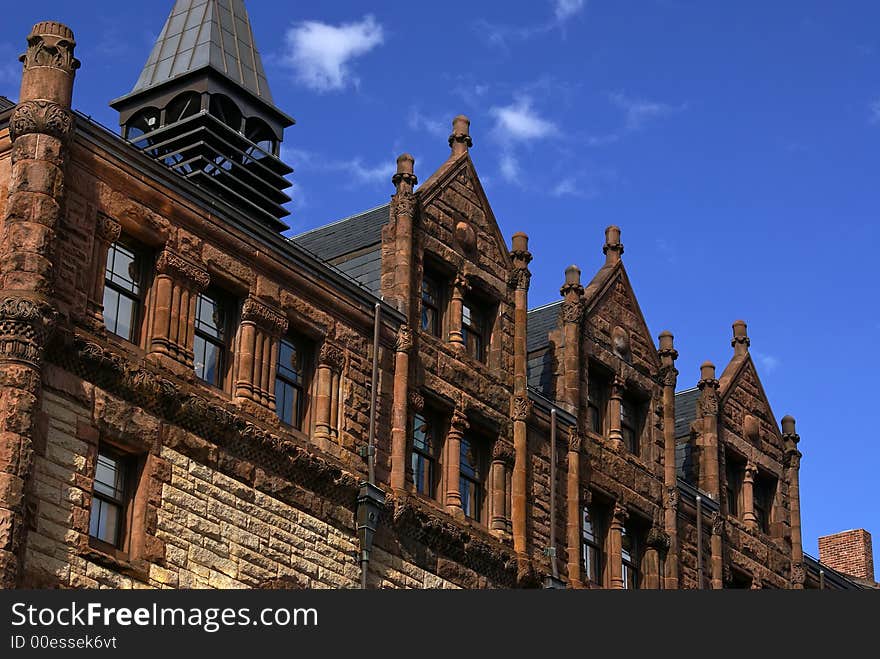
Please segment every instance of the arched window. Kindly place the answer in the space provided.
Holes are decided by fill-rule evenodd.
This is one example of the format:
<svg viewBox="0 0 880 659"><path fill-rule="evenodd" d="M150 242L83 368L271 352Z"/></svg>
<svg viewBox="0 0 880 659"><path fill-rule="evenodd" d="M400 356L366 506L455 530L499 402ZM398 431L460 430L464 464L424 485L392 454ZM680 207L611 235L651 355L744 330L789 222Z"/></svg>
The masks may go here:
<svg viewBox="0 0 880 659"><path fill-rule="evenodd" d="M201 100L199 92L189 91L180 94L169 103L166 108L166 125L177 122L194 115L200 111L201 107Z"/></svg>
<svg viewBox="0 0 880 659"><path fill-rule="evenodd" d="M147 107L138 112L127 124L127 138L141 148L147 146L148 142L145 140L135 141L140 137L158 128L159 127L160 111L154 107Z"/></svg>
<svg viewBox="0 0 880 659"><path fill-rule="evenodd" d="M246 120L245 127L245 137L251 142L255 144L258 148L249 147L247 153L255 159L259 159L264 157L264 152L275 156L275 137L271 129L265 121L256 117L251 117Z"/></svg>
<svg viewBox="0 0 880 659"><path fill-rule="evenodd" d="M242 116L241 112L235 103L227 96L220 94L211 95L210 104L210 114L237 132L241 132L242 128Z"/></svg>

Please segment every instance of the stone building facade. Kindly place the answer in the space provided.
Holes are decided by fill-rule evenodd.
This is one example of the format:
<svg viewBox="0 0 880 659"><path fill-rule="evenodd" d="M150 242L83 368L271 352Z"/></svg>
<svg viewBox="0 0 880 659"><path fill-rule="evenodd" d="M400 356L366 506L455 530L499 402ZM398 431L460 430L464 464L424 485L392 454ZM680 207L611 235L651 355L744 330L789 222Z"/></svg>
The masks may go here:
<svg viewBox="0 0 880 659"><path fill-rule="evenodd" d="M563 273L560 302L529 311L529 238L520 232L504 240L470 157L470 122L462 115L453 121L449 158L419 186L411 155L398 158L390 203L290 239L282 236L287 167L277 158L284 129L293 121L273 105L242 0L178 0L133 93L117 100L123 136L110 132L70 108L77 61L72 30L56 22L37 23L26 39L20 101L0 105L0 580L3 587L241 588L373 588L499 588L557 586L576 588L857 588L866 585L803 554L800 529L797 434L793 417L776 421L751 359L745 323L734 323L732 360L720 375L706 362L696 388L680 392L673 336L651 338L624 266L620 228L605 230L605 264L585 286L576 266ZM220 66L231 38L238 42L236 67Z"/></svg>

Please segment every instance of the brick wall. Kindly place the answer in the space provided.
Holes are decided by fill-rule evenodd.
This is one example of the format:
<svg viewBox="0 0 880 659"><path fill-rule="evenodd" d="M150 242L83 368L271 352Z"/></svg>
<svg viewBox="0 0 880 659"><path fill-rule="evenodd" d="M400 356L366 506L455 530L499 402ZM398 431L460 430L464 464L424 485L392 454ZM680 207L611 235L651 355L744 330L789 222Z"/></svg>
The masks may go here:
<svg viewBox="0 0 880 659"><path fill-rule="evenodd" d="M874 574L872 542L870 533L863 529L856 529L818 538L820 557L821 562L838 571L848 575L874 582Z"/></svg>

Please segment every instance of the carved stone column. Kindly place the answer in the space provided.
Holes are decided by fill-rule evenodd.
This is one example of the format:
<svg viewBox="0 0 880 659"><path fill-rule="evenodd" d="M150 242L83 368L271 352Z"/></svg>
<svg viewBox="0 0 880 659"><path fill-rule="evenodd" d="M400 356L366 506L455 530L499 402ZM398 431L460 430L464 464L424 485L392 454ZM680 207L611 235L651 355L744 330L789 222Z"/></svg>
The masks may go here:
<svg viewBox="0 0 880 659"><path fill-rule="evenodd" d="M803 555L800 508L799 481L799 466L802 455L797 448L800 438L796 431L796 422L792 416L788 415L782 418L783 439L785 451L785 463L788 486L789 507L791 534L791 588L796 589L803 589L805 576L803 564Z"/></svg>
<svg viewBox="0 0 880 659"><path fill-rule="evenodd" d="M238 335L238 344L235 354L235 378L234 397L237 402L250 401L270 410L275 411L274 385L280 338L287 331L288 321L281 311L276 310L254 297L248 297L242 306L241 319Z"/></svg>
<svg viewBox="0 0 880 659"><path fill-rule="evenodd" d="M625 506L616 503L613 510L612 519L608 535L608 557L609 583L611 589L625 589L623 578L622 547L622 537L628 516L628 512Z"/></svg>
<svg viewBox="0 0 880 659"><path fill-rule="evenodd" d="M332 438L333 414L333 383L341 371L344 361L344 353L340 347L327 341L320 347L316 381L315 411L315 426L314 437L316 445L320 448L326 450Z"/></svg>
<svg viewBox="0 0 880 659"><path fill-rule="evenodd" d="M719 454L718 439L718 399L717 392L719 383L715 376L715 365L708 361L701 364L701 378L697 385L700 390L699 405L699 415L702 419L702 431L700 437L700 488L716 501L720 500Z"/></svg>
<svg viewBox="0 0 880 659"><path fill-rule="evenodd" d="M409 354L412 349L413 341L412 333L407 325L402 325L398 332L395 350L395 366L393 386L391 441L391 487L396 490L404 490L406 483L406 473L408 461L407 448L407 432L409 416L408 411L409 387Z"/></svg>
<svg viewBox="0 0 880 659"><path fill-rule="evenodd" d="M44 350L56 318L53 297L53 254L64 205L65 167L75 123L70 107L74 77L79 64L74 55L75 42L71 30L60 23L46 22L36 24L27 38L28 47L21 59L23 66L20 99L9 120L9 134L12 142L10 179L0 247L0 588L16 587L20 579L27 526L25 496L31 486L34 430L40 410L42 362Z"/></svg>
<svg viewBox="0 0 880 659"><path fill-rule="evenodd" d="M98 331L104 331L105 325L103 314L103 298L106 275L106 262L110 246L118 240L121 234L121 225L113 219L103 214L99 213L97 217L96 227L92 250L93 281L91 294L88 303L88 315L93 328Z"/></svg>
<svg viewBox="0 0 880 659"><path fill-rule="evenodd" d="M453 282L452 293L449 306L450 314L449 341L453 348L463 350L465 346L462 329L463 300L470 290L471 286L466 276L460 273L455 278Z"/></svg>
<svg viewBox="0 0 880 659"><path fill-rule="evenodd" d="M674 337L669 331L660 333L658 354L661 360L661 375L663 387L663 422L664 444L664 485L667 492L677 488L675 461L675 391L678 372L674 365L679 353L674 347ZM665 589L677 589L679 578L679 545L677 519L677 511L671 507L672 497L667 496L664 508L664 528L669 540L669 550L665 564Z"/></svg>
<svg viewBox="0 0 880 659"><path fill-rule="evenodd" d="M609 400L608 412L609 418L609 436L614 450L622 452L626 449L623 440L621 422L621 404L625 389L625 382L620 376L615 376L613 380Z"/></svg>
<svg viewBox="0 0 880 659"><path fill-rule="evenodd" d="M507 441L497 440L493 447L491 470L492 484L492 511L490 523L491 530L497 535L503 537L507 535L508 523L506 506L507 500L507 474L508 466L514 462L514 449Z"/></svg>
<svg viewBox="0 0 880 659"><path fill-rule="evenodd" d="M745 469L742 491L743 497L743 520L748 527L753 530L757 529L757 519L754 510L754 480L757 473L757 468L755 464L749 461Z"/></svg>
<svg viewBox="0 0 880 659"><path fill-rule="evenodd" d="M714 512L712 518L712 522L710 542L711 562L711 589L723 589L723 552L724 518L720 512Z"/></svg>
<svg viewBox="0 0 880 659"><path fill-rule="evenodd" d="M155 292L153 299L153 320L148 357L156 359L169 358L190 370L193 366L193 348L196 305L198 294L206 290L210 283L210 277L204 265L193 263L166 247L159 256L156 263Z"/></svg>
<svg viewBox="0 0 880 659"><path fill-rule="evenodd" d="M581 487L580 479L581 465L581 452L583 447L584 437L572 426L568 440L568 452L567 457L568 465L566 487L566 536L568 563L567 570L571 587L576 588L584 586L581 571L581 503L580 497Z"/></svg>
<svg viewBox="0 0 880 659"><path fill-rule="evenodd" d="M418 179L413 172L414 160L410 154L403 154L397 158L397 170L392 179L395 189L395 194L392 198L392 224L394 232L394 287L385 298L407 317L409 322L413 322L410 312L412 301L413 259L413 221L415 212L416 198L412 190Z"/></svg>
<svg viewBox="0 0 880 659"><path fill-rule="evenodd" d="M466 416L461 410L455 409L446 440L446 490L445 503L448 512L457 516L463 515L460 487L460 467L461 441L469 426Z"/></svg>
<svg viewBox="0 0 880 659"><path fill-rule="evenodd" d="M528 296L531 275L528 266L533 257L528 249L528 235L519 231L513 237L510 255L513 265L510 281L514 296L514 380L512 409L514 457L513 472L511 476L511 521L514 549L522 562L527 552L526 540L527 494L528 459L527 422L531 409L527 387L527 330Z"/></svg>
<svg viewBox="0 0 880 659"><path fill-rule="evenodd" d="M583 317L583 299L584 289L580 282L581 272L577 266L572 265L565 270L565 282L559 291L563 298L562 311L563 337L564 341L563 364L563 389L561 399L562 404L569 413L578 415L581 399L582 362L581 357L581 324Z"/></svg>

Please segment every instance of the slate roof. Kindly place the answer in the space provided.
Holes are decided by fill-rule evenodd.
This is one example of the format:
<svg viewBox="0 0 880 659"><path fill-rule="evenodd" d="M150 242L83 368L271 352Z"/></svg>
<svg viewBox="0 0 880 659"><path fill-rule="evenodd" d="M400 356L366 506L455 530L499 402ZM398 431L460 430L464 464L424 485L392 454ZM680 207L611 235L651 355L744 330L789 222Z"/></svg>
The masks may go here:
<svg viewBox="0 0 880 659"><path fill-rule="evenodd" d="M548 333L557 327L562 300L531 309L528 313L527 352L532 352L541 348L548 344Z"/></svg>
<svg viewBox="0 0 880 659"><path fill-rule="evenodd" d="M686 390L680 391L675 394L675 437L678 438L689 434L691 424L696 418L696 407L700 392L696 387Z"/></svg>
<svg viewBox="0 0 880 659"><path fill-rule="evenodd" d="M249 18L243 0L177 0L132 91L136 93L159 85L167 81L190 72L206 68L217 71L270 105L274 105L261 59L256 47Z"/></svg>

